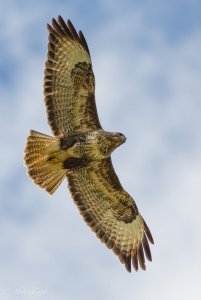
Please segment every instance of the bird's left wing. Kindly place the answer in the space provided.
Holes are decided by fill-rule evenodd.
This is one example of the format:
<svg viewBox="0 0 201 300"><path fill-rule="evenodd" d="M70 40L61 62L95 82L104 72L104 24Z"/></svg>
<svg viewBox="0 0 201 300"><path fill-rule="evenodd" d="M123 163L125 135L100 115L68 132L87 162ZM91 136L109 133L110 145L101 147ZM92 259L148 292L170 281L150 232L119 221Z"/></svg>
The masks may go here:
<svg viewBox="0 0 201 300"><path fill-rule="evenodd" d="M96 234L99 239L107 245L108 248L112 249L119 258L121 262L125 264L126 268L130 273L131 270L131 262L136 271L138 268L138 263L143 270L145 270L145 254L148 260L151 260L151 254L148 242L153 243L153 239L149 229L139 212L134 201L122 187L112 165L111 158L102 160L101 162L91 162L88 166L75 168L70 170L67 175L70 189L73 198L78 207L81 214L86 222Z"/></svg>
<svg viewBox="0 0 201 300"><path fill-rule="evenodd" d="M78 133L100 129L101 127L98 116L95 101L95 82L89 50L85 38L81 31L78 34L69 19L66 23L59 15L57 22L54 18L52 21L52 26L48 25L49 34L48 53L48 58L46 62L44 85L45 102L48 116L48 121L55 136L67 136L74 135Z"/></svg>

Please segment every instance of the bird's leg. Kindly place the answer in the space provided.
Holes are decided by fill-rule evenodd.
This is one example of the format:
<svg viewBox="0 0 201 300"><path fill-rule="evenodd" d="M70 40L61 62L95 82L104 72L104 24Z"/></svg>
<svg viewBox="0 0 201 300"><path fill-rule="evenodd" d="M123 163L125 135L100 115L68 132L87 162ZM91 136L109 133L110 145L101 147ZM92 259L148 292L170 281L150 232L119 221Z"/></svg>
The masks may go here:
<svg viewBox="0 0 201 300"><path fill-rule="evenodd" d="M63 168L67 169L70 168L86 164L85 160L83 158L79 158L79 150L77 154L77 151L72 147L77 143L82 143L86 141L85 135L81 134L80 135L76 135L67 137L62 137L59 142L58 147L50 149L47 161L54 164L61 163Z"/></svg>

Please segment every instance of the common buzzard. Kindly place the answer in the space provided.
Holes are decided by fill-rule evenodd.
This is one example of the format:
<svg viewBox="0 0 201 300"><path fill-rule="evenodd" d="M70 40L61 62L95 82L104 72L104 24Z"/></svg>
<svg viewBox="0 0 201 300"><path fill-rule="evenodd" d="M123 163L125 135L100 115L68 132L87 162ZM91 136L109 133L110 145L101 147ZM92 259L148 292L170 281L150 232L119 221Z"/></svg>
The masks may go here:
<svg viewBox="0 0 201 300"><path fill-rule="evenodd" d="M64 178L68 179L68 184L72 197L85 221L96 234L99 239L107 245L119 258L129 272L131 271L131 265L138 271L138 264L145 271L145 256L151 261L151 254L149 244L154 242L150 231L131 196L124 190L114 170L111 159L111 153L127 139L120 133L103 131L98 116L95 101L95 82L89 50L85 38L81 31L76 31L69 19L66 23L59 15L58 20L52 19L52 26L47 25L49 33L48 56L45 66L44 91L48 121L54 135L53 137L31 130L25 148L25 162L28 173L34 183L45 189L48 193L53 194Z"/></svg>

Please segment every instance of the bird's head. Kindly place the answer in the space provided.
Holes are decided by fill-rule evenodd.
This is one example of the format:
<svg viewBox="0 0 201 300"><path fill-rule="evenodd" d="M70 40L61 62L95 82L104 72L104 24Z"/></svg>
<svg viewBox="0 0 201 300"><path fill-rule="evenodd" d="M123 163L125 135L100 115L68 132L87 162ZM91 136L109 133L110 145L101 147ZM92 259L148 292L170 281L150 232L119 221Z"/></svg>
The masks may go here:
<svg viewBox="0 0 201 300"><path fill-rule="evenodd" d="M111 132L110 135L111 133L110 137L112 141L113 141L116 146L117 147L124 143L125 143L126 139L125 135L121 133L117 132Z"/></svg>
<svg viewBox="0 0 201 300"><path fill-rule="evenodd" d="M115 149L126 141L126 137L121 133L115 132L109 132L103 131L99 133L99 148L103 154L104 153L106 156L110 156L110 155Z"/></svg>

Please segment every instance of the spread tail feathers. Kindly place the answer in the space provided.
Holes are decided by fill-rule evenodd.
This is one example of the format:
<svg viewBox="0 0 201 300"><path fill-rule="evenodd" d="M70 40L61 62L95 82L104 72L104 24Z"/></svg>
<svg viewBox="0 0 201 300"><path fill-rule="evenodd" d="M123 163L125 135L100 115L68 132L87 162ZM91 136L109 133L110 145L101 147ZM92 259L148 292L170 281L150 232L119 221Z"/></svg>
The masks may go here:
<svg viewBox="0 0 201 300"><path fill-rule="evenodd" d="M66 175L66 170L63 169L61 162L55 159L54 153L57 153L59 150L59 139L31 130L26 142L24 159L28 174L34 183L45 189L48 193L53 194L60 184Z"/></svg>

